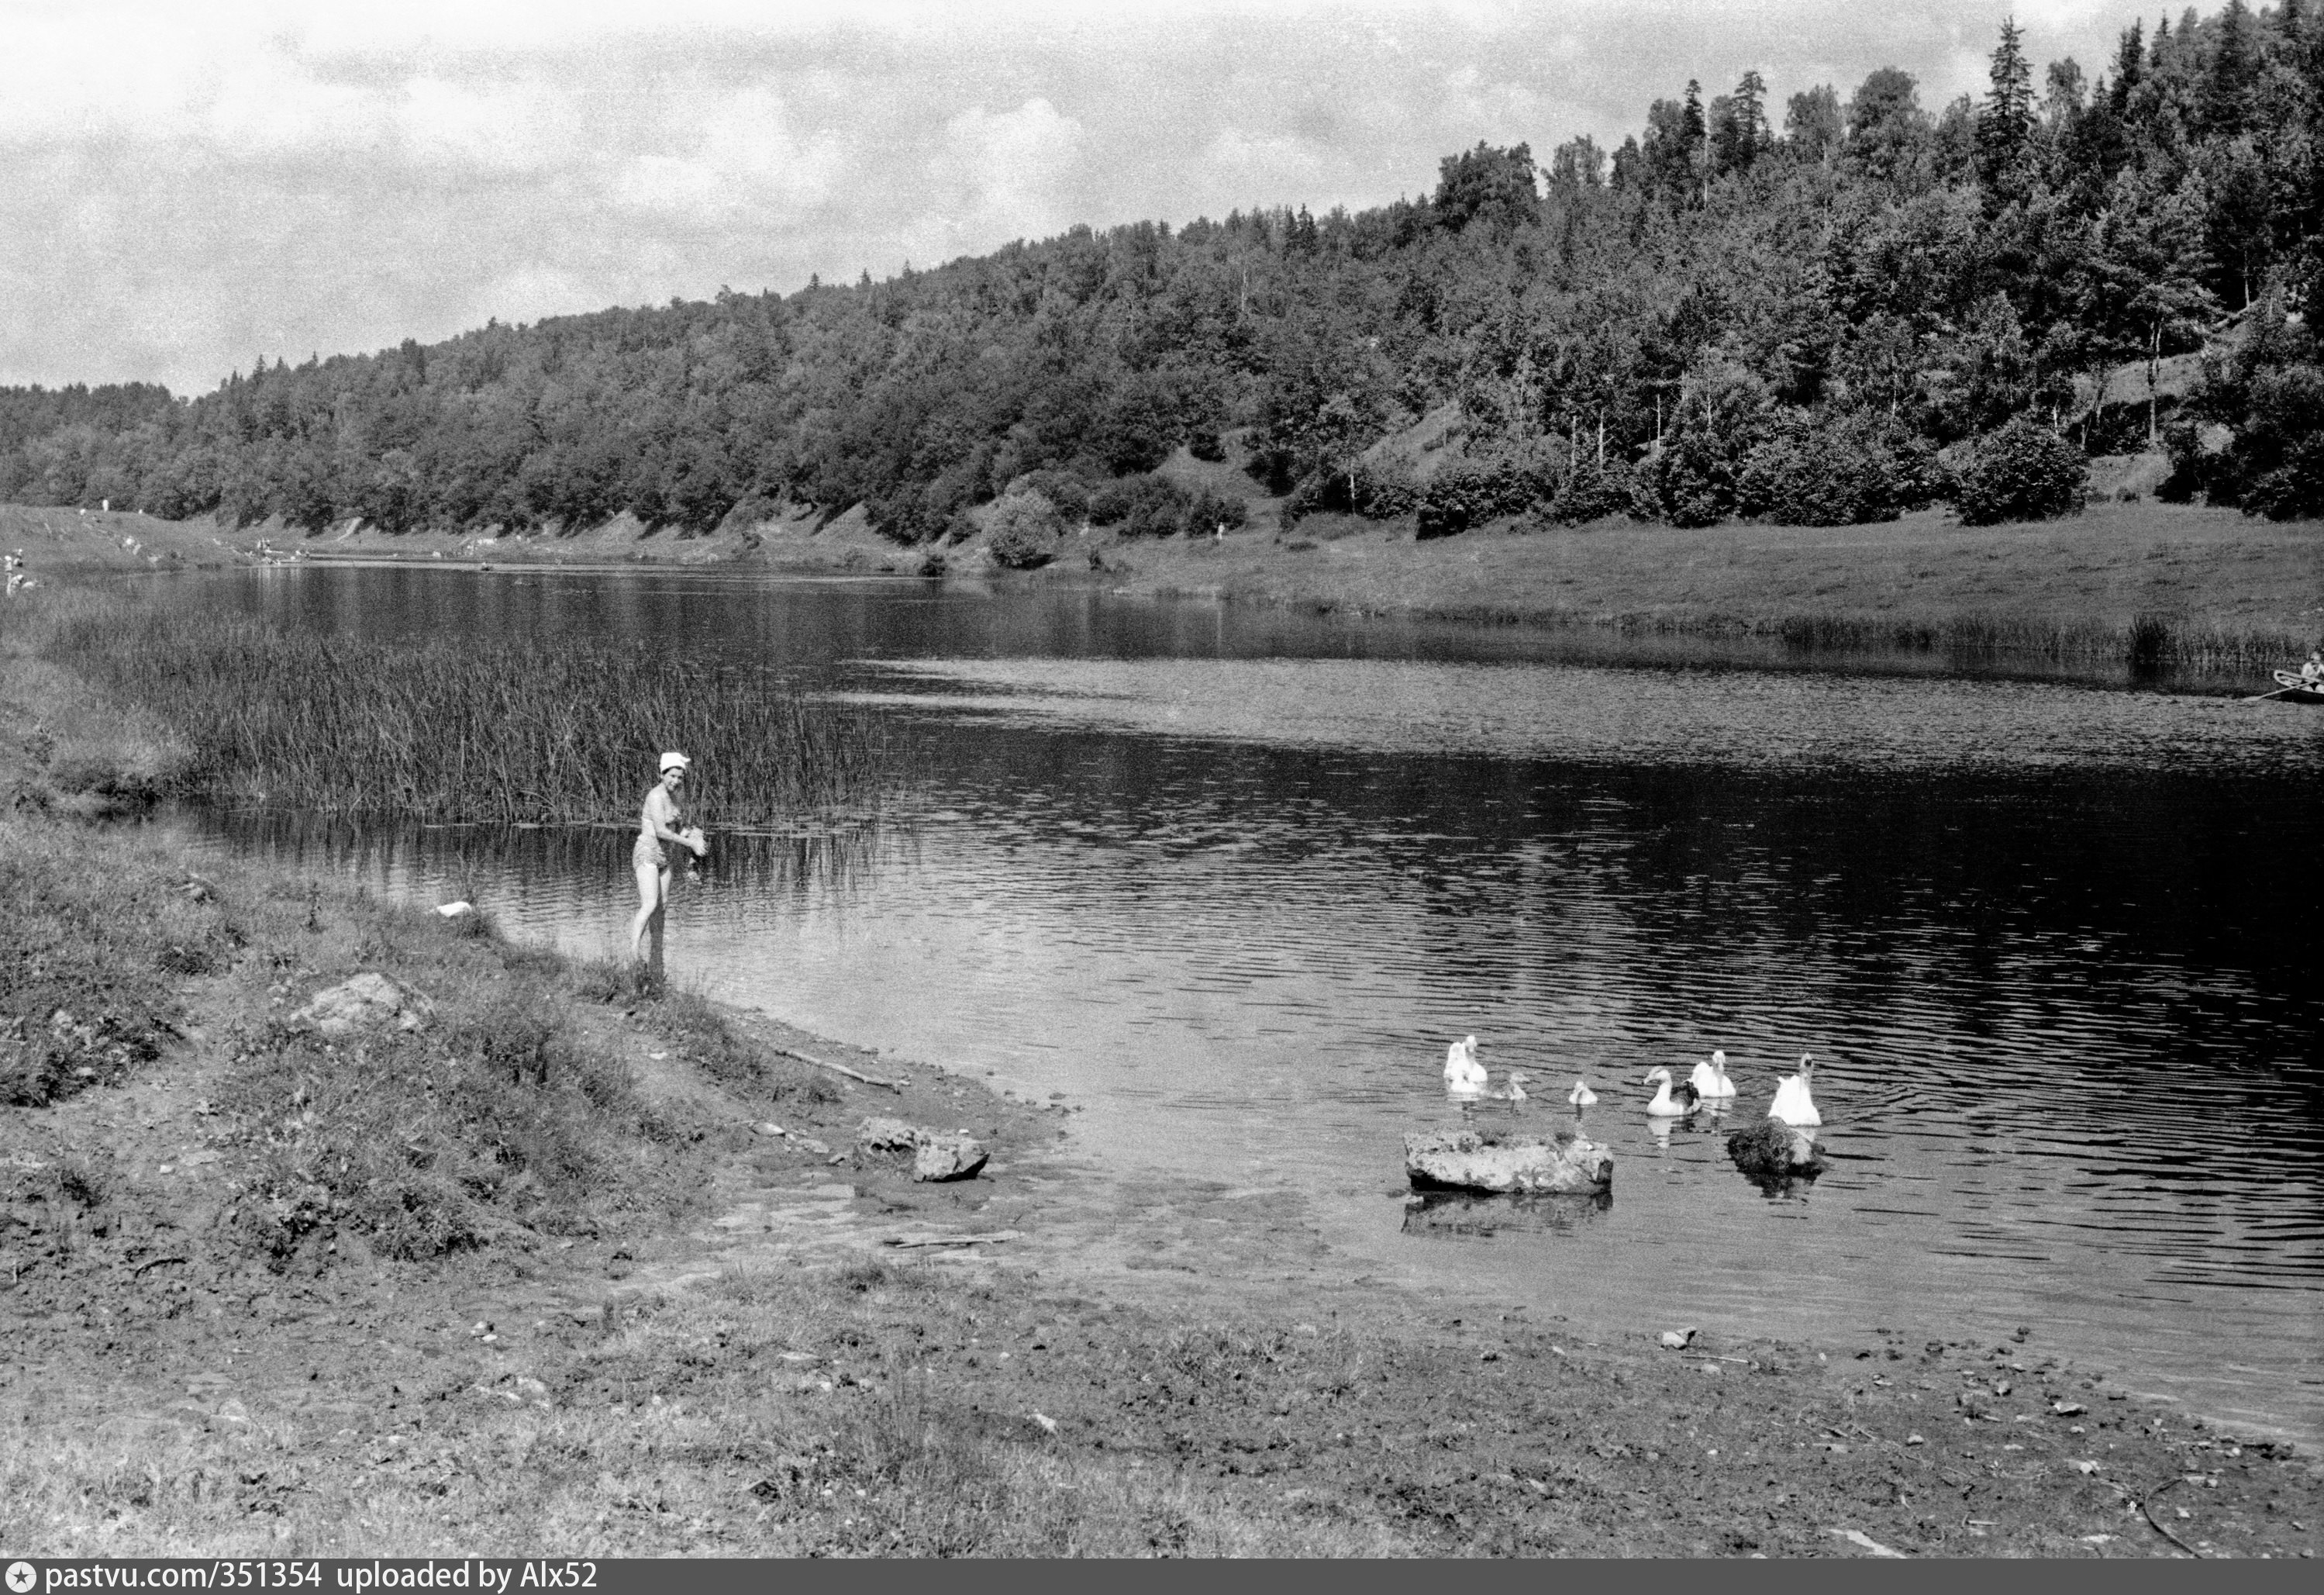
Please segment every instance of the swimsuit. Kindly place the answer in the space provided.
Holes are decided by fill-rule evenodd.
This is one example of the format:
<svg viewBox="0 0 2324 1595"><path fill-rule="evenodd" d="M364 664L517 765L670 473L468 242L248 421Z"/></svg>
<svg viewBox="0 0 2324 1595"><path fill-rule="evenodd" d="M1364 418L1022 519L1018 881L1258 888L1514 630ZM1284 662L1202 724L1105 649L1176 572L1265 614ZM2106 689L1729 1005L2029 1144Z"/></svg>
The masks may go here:
<svg viewBox="0 0 2324 1595"><path fill-rule="evenodd" d="M669 868L669 858L653 827L653 796L663 790L659 785L650 792L641 814L641 830L633 847L633 867L650 865L658 870ZM669 824L672 830L678 830L683 816L674 802L669 802Z"/></svg>

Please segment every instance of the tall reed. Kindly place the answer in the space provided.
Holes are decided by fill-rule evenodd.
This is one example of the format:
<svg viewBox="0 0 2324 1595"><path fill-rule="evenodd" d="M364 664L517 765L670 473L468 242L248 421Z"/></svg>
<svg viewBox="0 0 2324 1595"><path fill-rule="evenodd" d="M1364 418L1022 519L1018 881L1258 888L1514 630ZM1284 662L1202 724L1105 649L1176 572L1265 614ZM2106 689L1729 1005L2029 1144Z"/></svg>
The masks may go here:
<svg viewBox="0 0 2324 1595"><path fill-rule="evenodd" d="M707 669L644 647L554 642L387 644L279 629L258 622L112 600L60 617L41 651L111 692L159 712L195 746L194 788L220 800L345 812L410 812L441 821L591 822L632 817L663 749L684 749L696 761L687 799L690 812L707 824L742 827L818 812L877 805L889 771L883 736L868 713L813 701L739 668Z"/></svg>

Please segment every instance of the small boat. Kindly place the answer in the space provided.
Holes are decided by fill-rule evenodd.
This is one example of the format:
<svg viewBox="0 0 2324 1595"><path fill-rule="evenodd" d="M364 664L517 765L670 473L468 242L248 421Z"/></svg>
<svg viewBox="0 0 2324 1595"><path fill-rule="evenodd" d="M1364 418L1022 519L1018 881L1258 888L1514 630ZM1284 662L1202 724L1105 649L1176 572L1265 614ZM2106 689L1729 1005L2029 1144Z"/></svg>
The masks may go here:
<svg viewBox="0 0 2324 1595"><path fill-rule="evenodd" d="M2258 695L2254 700L2285 701L2306 704L2324 704L2324 684L2304 681L2296 672L2277 670L2273 672L2273 678L2279 684L2276 691Z"/></svg>

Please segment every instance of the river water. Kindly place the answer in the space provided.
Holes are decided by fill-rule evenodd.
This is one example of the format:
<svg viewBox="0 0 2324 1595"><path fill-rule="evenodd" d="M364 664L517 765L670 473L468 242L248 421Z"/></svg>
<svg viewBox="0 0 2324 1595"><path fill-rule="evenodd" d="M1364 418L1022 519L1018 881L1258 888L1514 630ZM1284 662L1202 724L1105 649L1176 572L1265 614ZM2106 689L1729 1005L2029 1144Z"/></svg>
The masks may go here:
<svg viewBox="0 0 2324 1595"><path fill-rule="evenodd" d="M208 579L211 596L283 621L381 635L549 634L661 642L710 665L750 665L871 709L904 752L905 788L875 823L724 842L671 912L674 976L806 1027L1083 1103L1075 1141L1095 1164L1297 1192L1350 1269L1419 1284L1479 1290L1608 1332L1689 1324L1850 1343L1876 1329L1989 1343L2013 1333L2247 1431L2324 1439L2324 711L2072 682L1970 676L1926 660L1807 661L1735 644L1692 670L1675 644L1326 617L1086 593L995 595L911 582L749 582L687 575L301 569ZM352 830L290 815L206 816L216 844L278 853L426 902L473 889L513 932L610 956L634 901L620 831ZM1618 1163L1610 1205L1407 1213L1400 1136L1460 1117L1440 1090L1446 1042L1473 1032L1487 1065L1535 1077L1526 1119L1554 1126L1578 1076L1600 1095L1586 1121ZM1830 1170L1812 1185L1770 1196L1738 1175L1722 1145L1810 1051ZM1647 1069L1684 1070L1719 1046L1742 1091L1729 1118L1658 1127L1643 1115Z"/></svg>

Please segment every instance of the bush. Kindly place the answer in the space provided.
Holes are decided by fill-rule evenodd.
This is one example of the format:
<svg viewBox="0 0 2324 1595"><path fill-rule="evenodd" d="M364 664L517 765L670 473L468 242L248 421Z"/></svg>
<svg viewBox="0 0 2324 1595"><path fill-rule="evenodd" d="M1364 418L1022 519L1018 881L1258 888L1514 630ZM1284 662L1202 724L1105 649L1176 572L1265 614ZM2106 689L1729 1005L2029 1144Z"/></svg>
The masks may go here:
<svg viewBox="0 0 2324 1595"><path fill-rule="evenodd" d="M1739 506L1739 462L1721 439L1697 428L1668 433L1662 447L1640 463L1632 474L1632 512L1642 519L1665 521L1676 527L1704 527L1724 519Z"/></svg>
<svg viewBox="0 0 2324 1595"><path fill-rule="evenodd" d="M1089 518L1092 493L1087 482L1073 471L1056 468L1042 468L1017 477L1007 485L1006 494L1034 493L1048 500L1064 521L1075 524Z"/></svg>
<svg viewBox="0 0 2324 1595"><path fill-rule="evenodd" d="M991 531L987 546L994 561L1006 569L1021 570L1038 568L1055 559L1063 527L1056 507L1039 492L1011 492L996 502L991 513Z"/></svg>
<svg viewBox="0 0 2324 1595"><path fill-rule="evenodd" d="M922 487L902 487L892 496L865 501L866 515L873 529L883 537L907 547L940 541L953 526L961 503L955 492L942 484L931 483Z"/></svg>
<svg viewBox="0 0 2324 1595"><path fill-rule="evenodd" d="M1562 524L1577 524L1629 510L1634 503L1637 488L1632 471L1619 459L1602 464L1591 460L1580 462L1561 478L1545 510L1550 518Z"/></svg>
<svg viewBox="0 0 2324 1595"><path fill-rule="evenodd" d="M1118 527L1124 537L1162 537L1175 534L1184 529L1194 496L1164 477L1148 475L1120 479L1099 490L1091 499L1089 516L1093 524Z"/></svg>
<svg viewBox="0 0 2324 1595"><path fill-rule="evenodd" d="M1785 525L1829 526L1888 521L1929 496L1930 466L1923 449L1897 423L1872 413L1859 413L1815 420L1800 417L1787 422L1748 456L1738 483L1738 507Z"/></svg>
<svg viewBox="0 0 2324 1595"><path fill-rule="evenodd" d="M1188 536L1209 535L1221 529L1236 531L1248 523L1248 505L1243 499L1228 497L1205 487L1197 492L1185 511L1182 525Z"/></svg>
<svg viewBox="0 0 2324 1595"><path fill-rule="evenodd" d="M1195 431L1187 441L1190 452L1195 459L1212 462L1223 462L1226 458L1226 449L1222 434L1214 430L1206 428Z"/></svg>
<svg viewBox="0 0 2324 1595"><path fill-rule="evenodd" d="M1515 459L1504 456L1455 461L1438 472L1419 496L1417 537L1425 540L1454 534L1506 515L1520 513L1544 496L1543 483L1531 468Z"/></svg>
<svg viewBox="0 0 2324 1595"><path fill-rule="evenodd" d="M1982 525L2014 520L2049 519L2080 511L2088 482L2088 465L2080 450L2048 428L2021 415L1978 440L1958 478L1957 497L1960 521L1963 524Z"/></svg>

